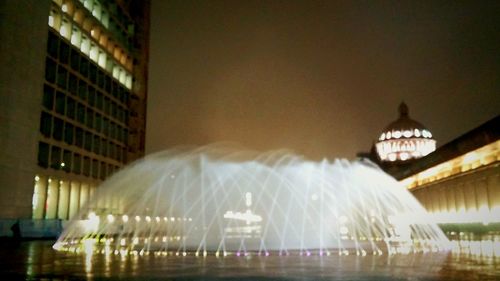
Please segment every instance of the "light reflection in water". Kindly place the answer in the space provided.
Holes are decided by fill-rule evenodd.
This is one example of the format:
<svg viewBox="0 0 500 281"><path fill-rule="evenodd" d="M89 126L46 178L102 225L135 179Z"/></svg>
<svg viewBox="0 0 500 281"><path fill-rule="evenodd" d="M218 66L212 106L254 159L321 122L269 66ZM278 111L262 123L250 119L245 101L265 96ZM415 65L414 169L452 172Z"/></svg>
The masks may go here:
<svg viewBox="0 0 500 281"><path fill-rule="evenodd" d="M84 250L85 256L85 272L87 273L87 277L89 277L92 275L90 274L92 271L92 258L94 254L94 250L95 248L94 246L96 241L94 240L96 239L86 239L83 243Z"/></svg>
<svg viewBox="0 0 500 281"><path fill-rule="evenodd" d="M188 275L196 279L201 276L228 277L260 276L268 280L272 277L276 279L295 277L307 277L312 280L319 279L344 277L352 280L364 279L368 276L376 276L383 280L421 279L444 280L497 280L500 276L499 240L491 240L479 241L453 240L454 249L448 253L406 254L356 256L320 255L302 256L296 254L280 256L272 252L270 256L259 255L240 256L232 255L216 257L212 255L195 257L191 252L186 257L175 256L175 252L169 252L166 256L162 253L139 256L139 253L122 255L120 251L116 254L112 250L95 252L93 241L81 244L88 245L86 250L66 252L53 251L45 241L26 242L24 263L21 275L36 279L42 276L78 276L89 279L117 277L136 280L157 279ZM0 256L0 262L5 265L9 251L4 251Z"/></svg>
<svg viewBox="0 0 500 281"><path fill-rule="evenodd" d="M451 241L452 245L452 252L455 254L467 254L473 256L480 257L495 258L500 257L500 241L484 240L478 241L456 240Z"/></svg>

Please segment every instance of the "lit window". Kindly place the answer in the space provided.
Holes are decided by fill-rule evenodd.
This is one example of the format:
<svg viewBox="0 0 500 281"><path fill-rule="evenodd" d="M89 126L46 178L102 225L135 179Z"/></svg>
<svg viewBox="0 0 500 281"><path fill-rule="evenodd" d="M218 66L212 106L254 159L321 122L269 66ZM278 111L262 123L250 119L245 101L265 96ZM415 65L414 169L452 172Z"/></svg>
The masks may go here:
<svg viewBox="0 0 500 281"><path fill-rule="evenodd" d="M409 155L407 153L403 152L401 153L400 154L400 159L403 160L403 161L408 159L409 157Z"/></svg>
<svg viewBox="0 0 500 281"><path fill-rule="evenodd" d="M75 27L73 27L73 30L71 38L71 43L78 48L80 48L81 40L81 33L79 29Z"/></svg>
<svg viewBox="0 0 500 281"><path fill-rule="evenodd" d="M91 44L90 54L90 58L95 62L99 61L98 60L99 52L98 48L95 44Z"/></svg>
<svg viewBox="0 0 500 281"><path fill-rule="evenodd" d="M90 52L90 43L89 39L85 36L82 36L82 42L80 48L81 51L88 56Z"/></svg>
<svg viewBox="0 0 500 281"><path fill-rule="evenodd" d="M115 79L119 79L120 75L120 69L115 63L113 66L113 71L112 75Z"/></svg>
<svg viewBox="0 0 500 281"><path fill-rule="evenodd" d="M101 13L101 21L103 25L107 28L109 28L109 18L108 14L103 11Z"/></svg>
<svg viewBox="0 0 500 281"><path fill-rule="evenodd" d="M98 19L101 20L101 9L100 4L96 1L94 4L93 10L92 11L92 15Z"/></svg>
<svg viewBox="0 0 500 281"><path fill-rule="evenodd" d="M48 25L53 28L57 30L59 30L60 26L60 21L61 17L59 13L55 10L50 10L49 18L48 21Z"/></svg>
<svg viewBox="0 0 500 281"><path fill-rule="evenodd" d="M132 89L132 77L131 75L127 75L125 84L128 89Z"/></svg>
<svg viewBox="0 0 500 281"><path fill-rule="evenodd" d="M105 52L99 52L98 64L99 64L104 70L106 66L107 56Z"/></svg>
<svg viewBox="0 0 500 281"><path fill-rule="evenodd" d="M68 20L64 19L62 23L62 25L59 31L62 36L67 39L70 39L71 31L71 24Z"/></svg>
<svg viewBox="0 0 500 281"><path fill-rule="evenodd" d="M119 79L120 83L125 84L126 78L126 74L124 70L123 69L120 71L120 75Z"/></svg>
<svg viewBox="0 0 500 281"><path fill-rule="evenodd" d="M84 3L84 7L88 9L90 11L92 11L94 2L93 0L85 0Z"/></svg>
<svg viewBox="0 0 500 281"><path fill-rule="evenodd" d="M383 134L381 135L379 140L385 140L385 133L381 133Z"/></svg>

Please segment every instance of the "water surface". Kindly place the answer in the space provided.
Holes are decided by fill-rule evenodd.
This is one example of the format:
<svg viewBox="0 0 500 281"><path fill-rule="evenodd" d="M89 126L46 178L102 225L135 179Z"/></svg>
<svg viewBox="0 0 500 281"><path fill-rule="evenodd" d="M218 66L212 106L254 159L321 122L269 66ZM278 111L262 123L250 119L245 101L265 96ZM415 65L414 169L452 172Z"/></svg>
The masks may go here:
<svg viewBox="0 0 500 281"><path fill-rule="evenodd" d="M9 241L3 241L0 253L0 275L3 280L244 280L413 280L500 280L500 258L475 256L468 254L444 253L435 253L383 256L311 256L257 256L241 257L231 256L218 258L214 256L202 257L188 256L184 257L168 256L129 256L96 254L90 255L54 251L51 247L54 241L27 241L16 244Z"/></svg>

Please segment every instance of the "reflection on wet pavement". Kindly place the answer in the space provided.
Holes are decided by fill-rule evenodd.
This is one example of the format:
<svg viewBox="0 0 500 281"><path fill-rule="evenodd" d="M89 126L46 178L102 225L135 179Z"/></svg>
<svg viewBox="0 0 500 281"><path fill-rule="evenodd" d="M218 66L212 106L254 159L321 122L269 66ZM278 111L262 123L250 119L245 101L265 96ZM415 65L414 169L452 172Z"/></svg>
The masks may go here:
<svg viewBox="0 0 500 281"><path fill-rule="evenodd" d="M94 254L59 252L52 249L53 241L28 241L15 244L4 240L0 245L0 275L3 280L161 280L322 280L494 280L500 279L500 258L489 256L454 252L383 256L288 256L255 256L241 257L231 256L225 257L165 256L149 255L139 256L115 254Z"/></svg>

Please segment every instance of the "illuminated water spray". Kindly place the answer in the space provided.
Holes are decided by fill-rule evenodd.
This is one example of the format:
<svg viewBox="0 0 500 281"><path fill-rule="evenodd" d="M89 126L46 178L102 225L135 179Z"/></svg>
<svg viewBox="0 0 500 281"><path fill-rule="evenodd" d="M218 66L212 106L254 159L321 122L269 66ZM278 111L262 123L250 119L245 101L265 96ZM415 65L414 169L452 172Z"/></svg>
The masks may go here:
<svg viewBox="0 0 500 281"><path fill-rule="evenodd" d="M110 178L99 187L93 198L69 224L54 246L57 249L75 251L99 251L104 253L178 255L222 256L231 255L331 255L401 253L435 251L447 246L449 242L442 232L429 218L423 208L410 193L393 179L378 169L364 162L343 160L312 162L295 155L281 151L259 154L216 146L189 150L172 150L152 155L130 165Z"/></svg>

